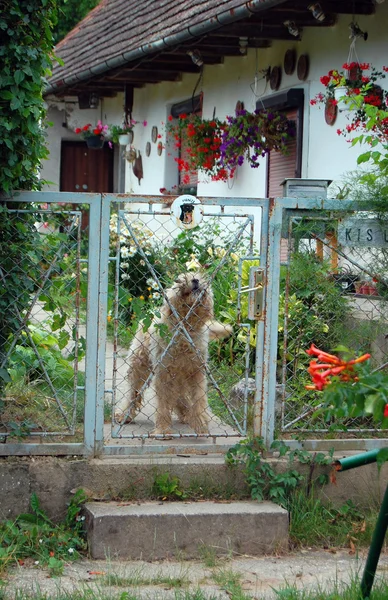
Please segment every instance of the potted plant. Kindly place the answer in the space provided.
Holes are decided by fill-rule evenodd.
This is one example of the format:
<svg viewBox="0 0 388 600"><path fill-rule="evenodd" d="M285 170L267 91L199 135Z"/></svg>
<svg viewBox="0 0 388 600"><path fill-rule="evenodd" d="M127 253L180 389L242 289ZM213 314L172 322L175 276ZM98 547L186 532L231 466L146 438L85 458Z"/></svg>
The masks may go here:
<svg viewBox="0 0 388 600"><path fill-rule="evenodd" d="M133 137L133 128L137 122L131 119L130 122L124 123L120 125L109 125L109 134L111 139L113 143L118 143L121 145L125 146L132 143Z"/></svg>
<svg viewBox="0 0 388 600"><path fill-rule="evenodd" d="M212 181L227 181L232 174L227 172L220 161L220 148L222 140L221 137L225 123L216 118L210 119L203 119L200 115L182 113L175 122L172 116L169 117L167 127L167 141L173 141L175 148L184 149L184 155L179 157L175 158L179 171L183 173L182 184L190 183L190 174L200 169L206 175L210 177Z"/></svg>
<svg viewBox="0 0 388 600"><path fill-rule="evenodd" d="M252 168L258 168L259 160L272 150L287 154L288 150L288 143L295 135L295 123L288 120L284 114L272 110L258 109L251 113L244 109L237 112L235 116L228 116L226 125L222 132L222 142L220 148L220 163L229 171L233 171L246 160Z"/></svg>
<svg viewBox="0 0 388 600"><path fill-rule="evenodd" d="M377 83L380 80L385 78L388 68L383 66L381 71L377 70L374 66L369 63L364 63L353 62L349 63L344 63L341 70L333 69L319 79L325 88L325 93L318 93L314 98L309 101L311 105L332 103L334 106L339 105L342 110L353 110L350 124L346 126L345 131L337 130L338 135L344 133L344 135L363 126L367 119L365 108L369 105L385 111L388 98L388 92L382 89Z"/></svg>
<svg viewBox="0 0 388 600"><path fill-rule="evenodd" d="M78 127L75 129L75 133L80 135L85 141L88 147L92 149L100 149L103 147L107 134L108 130L108 126L102 124L100 119L95 126L88 124L82 127Z"/></svg>

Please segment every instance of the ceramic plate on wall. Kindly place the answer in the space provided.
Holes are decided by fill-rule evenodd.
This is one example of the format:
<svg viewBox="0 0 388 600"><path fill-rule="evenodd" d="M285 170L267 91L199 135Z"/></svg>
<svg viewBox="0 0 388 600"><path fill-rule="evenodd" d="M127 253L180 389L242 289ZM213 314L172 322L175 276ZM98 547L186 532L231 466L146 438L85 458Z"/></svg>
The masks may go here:
<svg viewBox="0 0 388 600"><path fill-rule="evenodd" d="M293 49L288 49L285 54L284 59L284 71L286 75L291 75L294 73L296 65L296 51Z"/></svg>
<svg viewBox="0 0 388 600"><path fill-rule="evenodd" d="M304 54L299 57L297 65L297 73L298 79L302 81L306 79L308 75L309 69L309 62L308 55Z"/></svg>
<svg viewBox="0 0 388 600"><path fill-rule="evenodd" d="M148 141L146 144L145 153L147 157L150 156L151 150L151 143Z"/></svg>
<svg viewBox="0 0 388 600"><path fill-rule="evenodd" d="M158 128L155 126L152 127L151 135L151 139L154 144L157 140L158 132Z"/></svg>
<svg viewBox="0 0 388 600"><path fill-rule="evenodd" d="M280 67L276 66L272 68L270 76L270 85L271 89L275 91L279 89L281 81L281 76L282 72Z"/></svg>

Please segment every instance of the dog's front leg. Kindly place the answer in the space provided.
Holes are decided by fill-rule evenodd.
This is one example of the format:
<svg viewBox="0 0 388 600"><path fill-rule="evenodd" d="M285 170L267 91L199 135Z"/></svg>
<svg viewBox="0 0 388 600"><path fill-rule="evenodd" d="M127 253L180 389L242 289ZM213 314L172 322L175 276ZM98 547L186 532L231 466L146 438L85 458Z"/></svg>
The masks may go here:
<svg viewBox="0 0 388 600"><path fill-rule="evenodd" d="M187 424L198 434L209 434L209 421L207 395L207 386L206 375L201 371L196 374L194 378L190 405L187 414Z"/></svg>
<svg viewBox="0 0 388 600"><path fill-rule="evenodd" d="M157 376L154 388L156 399L156 406L155 429L153 433L156 435L161 435L171 433L172 425L172 420L171 389L166 387L165 383L158 380Z"/></svg>

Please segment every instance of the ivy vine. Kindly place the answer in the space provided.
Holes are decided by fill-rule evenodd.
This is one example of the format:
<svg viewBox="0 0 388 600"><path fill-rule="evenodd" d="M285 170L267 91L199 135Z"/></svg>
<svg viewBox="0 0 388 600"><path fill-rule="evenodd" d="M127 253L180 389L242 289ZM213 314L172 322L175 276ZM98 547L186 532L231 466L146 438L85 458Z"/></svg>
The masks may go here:
<svg viewBox="0 0 388 600"><path fill-rule="evenodd" d="M32 190L40 188L39 170L42 159L47 158L48 152L45 142L45 120L46 112L43 96L43 90L46 79L49 75L53 57L53 42L52 29L56 21L56 0L0 0L0 61L2 65L0 76L0 191L9 193L15 190Z"/></svg>

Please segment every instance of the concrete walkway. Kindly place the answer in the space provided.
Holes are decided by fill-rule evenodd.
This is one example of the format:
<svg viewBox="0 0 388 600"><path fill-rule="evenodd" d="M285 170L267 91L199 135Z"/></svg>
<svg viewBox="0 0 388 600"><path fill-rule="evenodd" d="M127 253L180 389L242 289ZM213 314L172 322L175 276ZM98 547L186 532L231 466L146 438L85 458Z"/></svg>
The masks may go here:
<svg viewBox="0 0 388 600"><path fill-rule="evenodd" d="M10 569L7 576L7 583L4 598L13 598L17 589L22 589L26 591L39 590L40 598L47 594L58 595L58 591L93 590L96 598L119 598L123 592L129 592L131 597L169 600L170 598L176 600L176 594L194 591L198 589L209 598L231 599L226 589L228 581L238 581L245 595L256 600L276 600L275 590L294 586L299 589L332 589L336 585L345 584L357 577L361 579L365 556L350 555L348 550L328 551L308 549L284 555L256 558L247 556L219 559L213 564L211 555L206 556L205 548L203 560L197 561L120 562L113 559L102 561L79 560L66 566L62 577L50 578L45 570L31 564ZM388 569L388 555L381 555L376 581L385 577Z"/></svg>

